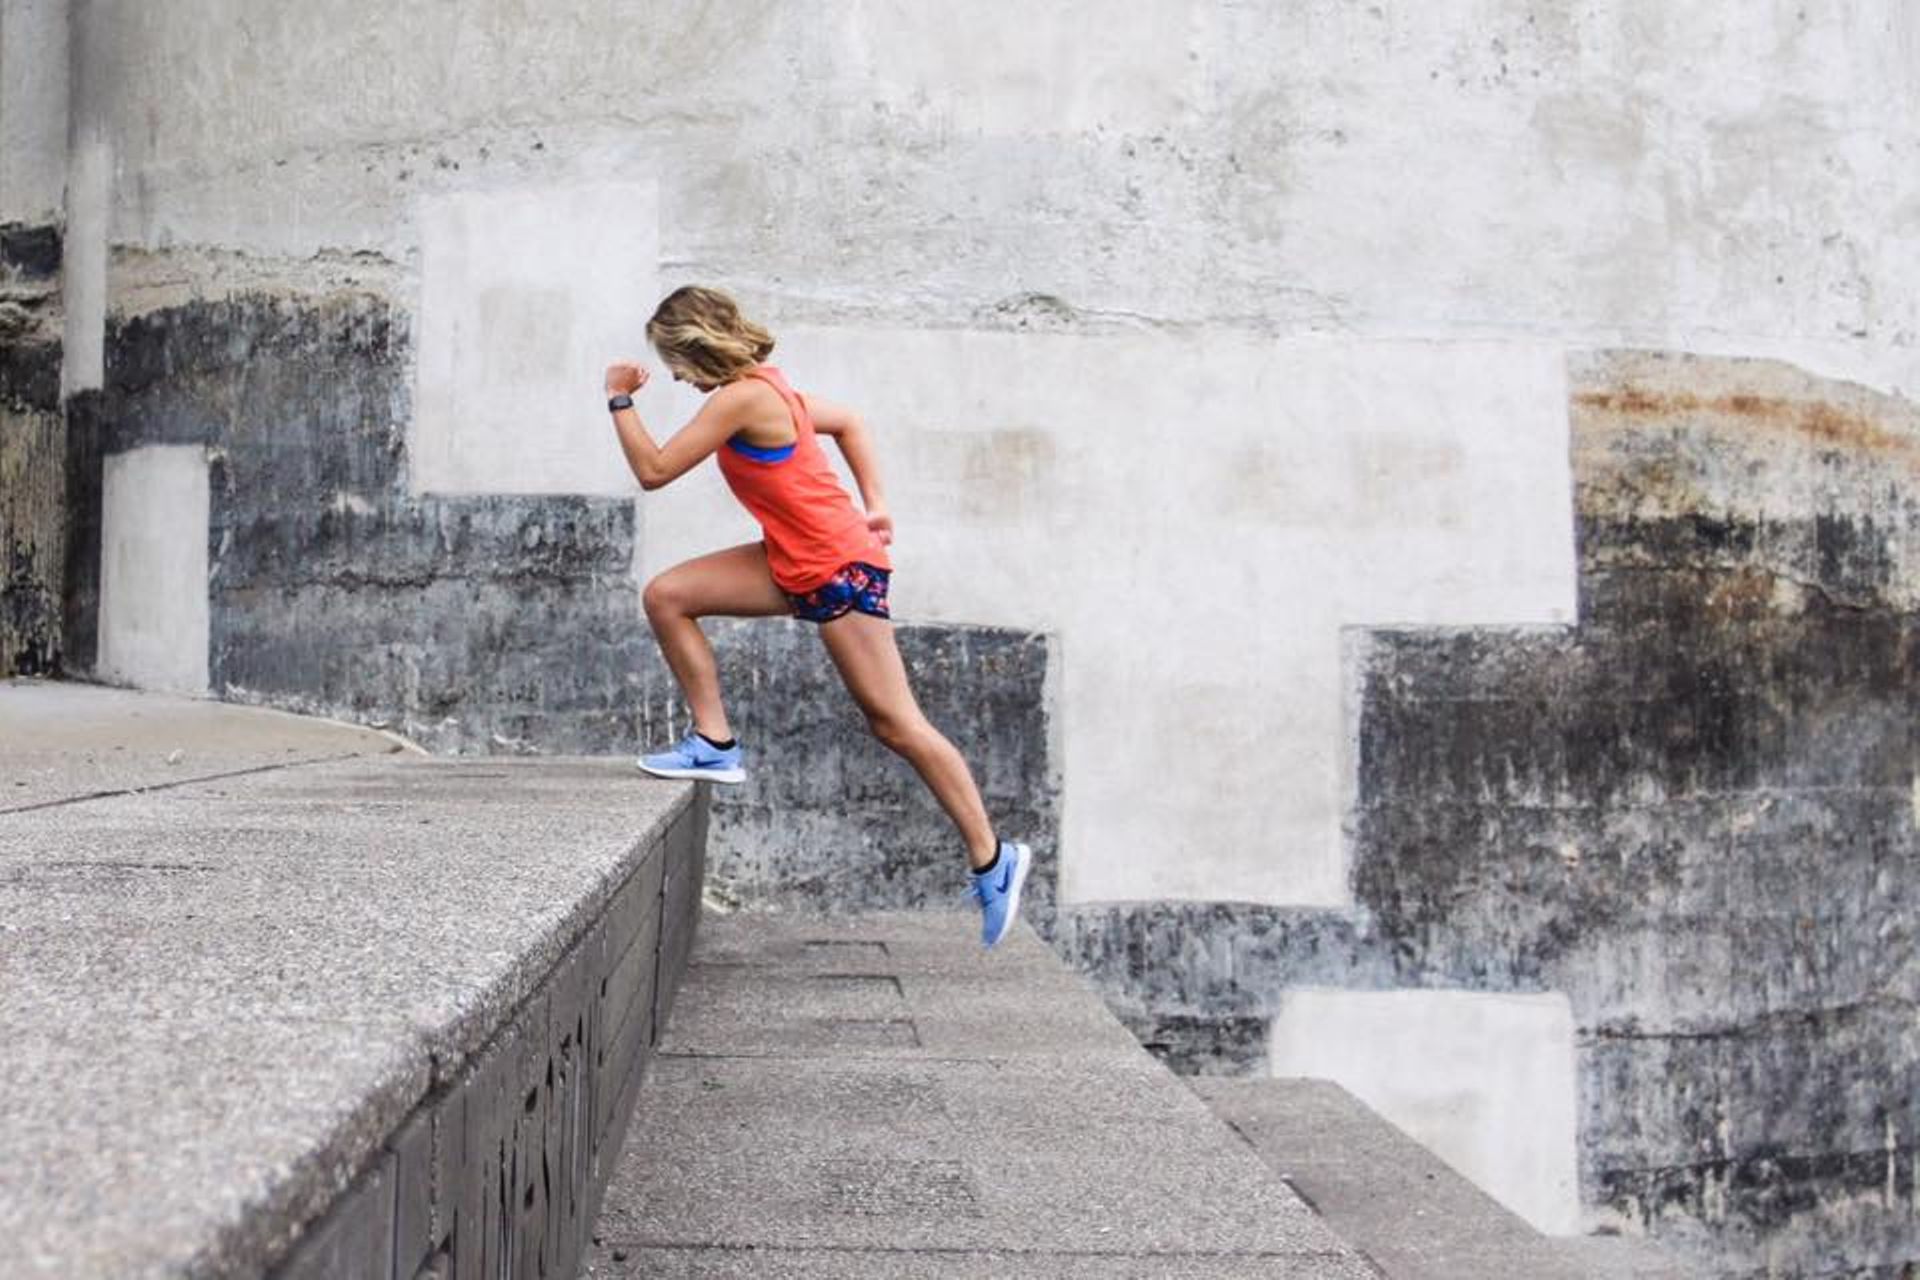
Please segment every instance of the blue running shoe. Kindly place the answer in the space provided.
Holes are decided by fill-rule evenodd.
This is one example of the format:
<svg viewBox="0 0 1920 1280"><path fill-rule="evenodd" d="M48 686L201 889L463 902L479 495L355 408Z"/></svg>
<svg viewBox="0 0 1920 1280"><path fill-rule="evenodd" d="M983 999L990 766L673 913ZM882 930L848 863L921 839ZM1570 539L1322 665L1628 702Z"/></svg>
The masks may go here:
<svg viewBox="0 0 1920 1280"><path fill-rule="evenodd" d="M987 873L972 873L972 893L979 902L983 911L982 941L985 947L992 947L1004 937L1011 927L1017 914L1022 886L1031 866L1032 855L1027 845L1002 839L999 846L999 860Z"/></svg>
<svg viewBox="0 0 1920 1280"><path fill-rule="evenodd" d="M690 730L687 736L668 750L641 756L637 762L639 768L655 776L703 780L721 783L737 784L744 780L743 752L738 743L726 749L715 748L696 732Z"/></svg>

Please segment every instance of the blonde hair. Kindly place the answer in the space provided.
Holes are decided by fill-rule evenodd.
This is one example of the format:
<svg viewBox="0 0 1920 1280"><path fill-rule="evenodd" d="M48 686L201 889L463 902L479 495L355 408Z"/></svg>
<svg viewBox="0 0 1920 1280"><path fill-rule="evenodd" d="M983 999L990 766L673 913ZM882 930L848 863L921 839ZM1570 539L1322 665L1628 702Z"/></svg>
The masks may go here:
<svg viewBox="0 0 1920 1280"><path fill-rule="evenodd" d="M735 300L720 290L694 285L681 286L663 299L646 325L646 336L665 360L709 383L729 383L770 354L775 344L769 331L743 317Z"/></svg>

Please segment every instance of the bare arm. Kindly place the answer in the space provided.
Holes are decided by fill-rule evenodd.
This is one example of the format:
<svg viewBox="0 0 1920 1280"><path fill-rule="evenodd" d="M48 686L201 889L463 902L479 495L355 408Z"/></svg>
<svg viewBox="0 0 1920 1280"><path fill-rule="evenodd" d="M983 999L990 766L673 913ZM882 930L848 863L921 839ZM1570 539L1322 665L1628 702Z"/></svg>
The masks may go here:
<svg viewBox="0 0 1920 1280"><path fill-rule="evenodd" d="M887 506L870 432L859 415L848 407L816 397L802 397L817 432L834 439L853 474L867 512L871 515L886 514Z"/></svg>
<svg viewBox="0 0 1920 1280"><path fill-rule="evenodd" d="M733 383L711 392L694 417L662 446L656 443L633 407L614 411L613 420L623 453L642 488L651 491L670 483L712 453L736 428L740 407L739 398L746 388ZM631 365L617 365L609 370L608 387L610 394L618 381L632 381L631 390L638 390L647 380L646 372ZM615 369L634 369L634 378L616 378Z"/></svg>

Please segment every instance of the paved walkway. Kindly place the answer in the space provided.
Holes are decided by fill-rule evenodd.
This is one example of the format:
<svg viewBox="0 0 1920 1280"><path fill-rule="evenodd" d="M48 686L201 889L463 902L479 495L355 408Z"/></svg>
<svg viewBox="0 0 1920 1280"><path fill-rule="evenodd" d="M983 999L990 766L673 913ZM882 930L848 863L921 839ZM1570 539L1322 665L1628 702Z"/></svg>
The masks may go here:
<svg viewBox="0 0 1920 1280"><path fill-rule="evenodd" d="M706 916L671 1023L643 1086L630 1140L607 1193L586 1273L590 1277L1102 1277L1375 1277L1191 1090L1143 1051L1100 1001L1023 926L993 953L981 952L973 915L938 913L870 916L835 922L769 915Z"/></svg>

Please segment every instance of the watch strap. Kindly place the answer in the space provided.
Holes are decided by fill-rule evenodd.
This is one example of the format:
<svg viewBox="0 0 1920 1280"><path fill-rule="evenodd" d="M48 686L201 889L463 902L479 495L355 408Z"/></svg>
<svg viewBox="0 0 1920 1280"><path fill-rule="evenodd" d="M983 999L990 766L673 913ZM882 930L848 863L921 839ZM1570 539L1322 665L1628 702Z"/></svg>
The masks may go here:
<svg viewBox="0 0 1920 1280"><path fill-rule="evenodd" d="M618 393L609 398L608 403L609 412L625 408L632 408L633 401L630 395L623 393Z"/></svg>

